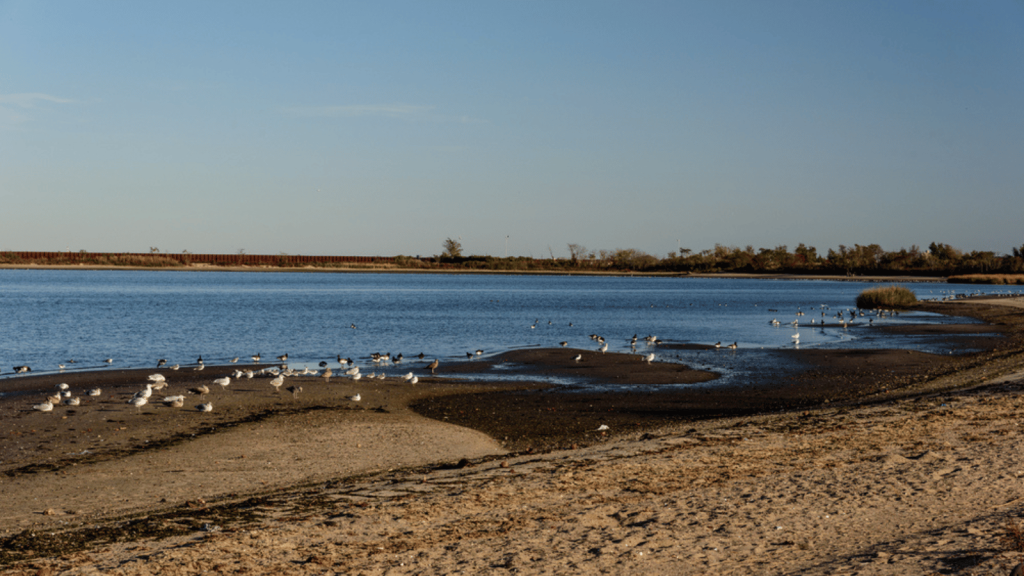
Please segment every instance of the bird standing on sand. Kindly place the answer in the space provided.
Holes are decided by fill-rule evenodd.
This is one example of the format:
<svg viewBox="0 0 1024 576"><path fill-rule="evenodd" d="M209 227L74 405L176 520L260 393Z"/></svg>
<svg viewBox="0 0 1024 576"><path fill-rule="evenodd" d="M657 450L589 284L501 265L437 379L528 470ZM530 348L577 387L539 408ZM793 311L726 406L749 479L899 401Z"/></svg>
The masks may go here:
<svg viewBox="0 0 1024 576"><path fill-rule="evenodd" d="M274 387L275 393L279 393L280 389L284 382L284 375L279 375L270 381L270 385Z"/></svg>
<svg viewBox="0 0 1024 576"><path fill-rule="evenodd" d="M202 412L210 412L214 409L212 403L204 403L199 405L198 406L197 404L196 409Z"/></svg>
<svg viewBox="0 0 1024 576"><path fill-rule="evenodd" d="M261 359L261 355L262 354L258 353L251 356L251 358L253 363L259 363Z"/></svg>
<svg viewBox="0 0 1024 576"><path fill-rule="evenodd" d="M228 385L229 385L231 381L230 377L221 377L223 378L218 378L213 381L214 384L219 384L222 388L226 389Z"/></svg>
<svg viewBox="0 0 1024 576"><path fill-rule="evenodd" d="M324 370L324 371L322 375L321 375L325 381L325 382L329 382L330 377L334 374L333 373L332 369L329 367Z"/></svg>
<svg viewBox="0 0 1024 576"><path fill-rule="evenodd" d="M599 349L599 350L601 353L605 353L606 352L608 348L608 344L606 343L604 343Z"/></svg>
<svg viewBox="0 0 1024 576"><path fill-rule="evenodd" d="M646 363L651 364L655 357L655 353L649 353L645 358Z"/></svg>
<svg viewBox="0 0 1024 576"><path fill-rule="evenodd" d="M577 363L582 361L582 354L577 354L574 359Z"/></svg>
<svg viewBox="0 0 1024 576"><path fill-rule="evenodd" d="M202 385L202 386L191 388L189 392L200 395L201 400L205 395L209 393L209 389L207 385Z"/></svg>
<svg viewBox="0 0 1024 576"><path fill-rule="evenodd" d="M141 407L145 405L148 401L146 397L137 396L133 398L128 402L137 408L137 412L141 411Z"/></svg>
<svg viewBox="0 0 1024 576"><path fill-rule="evenodd" d="M292 395L294 400L296 398L298 393L302 391L302 388L298 386L289 386L286 390L290 392Z"/></svg>
<svg viewBox="0 0 1024 576"><path fill-rule="evenodd" d="M158 359L157 366L157 368L159 368L163 366L167 363L166 359Z"/></svg>
<svg viewBox="0 0 1024 576"><path fill-rule="evenodd" d="M413 376L409 381L410 384L417 384L418 382L418 376Z"/></svg>
<svg viewBox="0 0 1024 576"><path fill-rule="evenodd" d="M428 365L427 368L431 371L432 375L434 374L436 369L439 365L439 361L440 360L436 359Z"/></svg>

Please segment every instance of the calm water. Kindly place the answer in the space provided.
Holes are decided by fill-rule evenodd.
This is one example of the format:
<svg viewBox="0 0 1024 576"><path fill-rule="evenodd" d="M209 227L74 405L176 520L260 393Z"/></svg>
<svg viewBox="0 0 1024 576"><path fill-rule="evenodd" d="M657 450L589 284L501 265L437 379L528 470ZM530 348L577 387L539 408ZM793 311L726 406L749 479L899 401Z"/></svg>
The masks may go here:
<svg viewBox="0 0 1024 576"><path fill-rule="evenodd" d="M385 274L264 273L149 271L72 271L0 270L0 318L2 322L0 377L10 377L12 366L27 364L36 372L56 370L58 363L76 359L75 369L102 367L104 358L114 358L113 368L155 366L159 357L181 365L194 364L200 354L209 365L261 353L265 362L287 351L290 365L300 368L342 356L365 360L371 352L403 353L408 360L421 353L448 361L465 360L465 352L482 349L488 354L521 347L552 347L566 339L574 348L597 348L587 335L595 333L605 336L612 351L629 351L629 337L655 335L669 343L737 343L742 350L791 348L795 313L801 309L800 347L904 347L949 354L938 339L884 336L863 326L846 330L811 328L811 318L820 322L823 305L826 318L854 306L855 295L872 285L858 282L602 277ZM962 321L918 312L880 320L875 324ZM950 284L908 284L922 298L938 298L950 292ZM768 323L775 317L785 324L776 328Z"/></svg>

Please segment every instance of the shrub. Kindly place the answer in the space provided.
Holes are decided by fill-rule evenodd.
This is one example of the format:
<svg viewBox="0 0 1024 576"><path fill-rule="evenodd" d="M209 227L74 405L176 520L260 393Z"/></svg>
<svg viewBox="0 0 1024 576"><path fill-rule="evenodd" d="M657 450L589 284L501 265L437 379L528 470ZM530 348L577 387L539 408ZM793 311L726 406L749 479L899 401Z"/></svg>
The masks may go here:
<svg viewBox="0 0 1024 576"><path fill-rule="evenodd" d="M889 286L867 289L860 293L856 299L856 307L864 309L873 309L880 308L893 309L906 308L911 306L917 302L916 295L909 289L902 286Z"/></svg>

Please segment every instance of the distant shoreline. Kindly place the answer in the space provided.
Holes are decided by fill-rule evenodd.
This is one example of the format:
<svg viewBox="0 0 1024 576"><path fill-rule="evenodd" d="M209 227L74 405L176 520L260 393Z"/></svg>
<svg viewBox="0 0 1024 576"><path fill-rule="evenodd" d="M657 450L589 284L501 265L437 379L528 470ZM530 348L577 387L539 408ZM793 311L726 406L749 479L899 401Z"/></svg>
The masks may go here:
<svg viewBox="0 0 1024 576"><path fill-rule="evenodd" d="M97 265L46 265L24 264L0 264L0 269L39 270L73 270L106 271L121 270L175 272L255 272L278 273L351 273L501 275L594 276L631 277L700 278L795 280L816 280L862 282L918 283L925 282L945 283L948 278L939 276L884 276L872 275L858 276L811 274L703 273L604 271L532 270L428 269L385 267L332 267L306 266L302 267L198 265L165 267Z"/></svg>

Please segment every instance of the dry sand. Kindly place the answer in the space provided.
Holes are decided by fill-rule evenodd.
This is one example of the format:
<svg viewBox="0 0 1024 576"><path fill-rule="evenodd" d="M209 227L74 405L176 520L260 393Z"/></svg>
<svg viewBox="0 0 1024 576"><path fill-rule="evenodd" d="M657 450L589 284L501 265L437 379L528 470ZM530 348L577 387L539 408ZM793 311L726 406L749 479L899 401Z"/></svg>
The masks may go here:
<svg viewBox="0 0 1024 576"><path fill-rule="evenodd" d="M209 414L152 406L137 414L121 400L78 408L74 414L25 412L26 398L3 399L4 448L0 480L3 573L140 574L244 573L321 574L577 573L648 574L1006 574L1023 557L1000 540L1008 523L1018 521L1024 509L1024 431L1017 416L1024 407L1024 357L1020 345L1021 311L1001 306L987 316L1007 329L1007 345L923 379L909 379L873 394L871 402L649 426L642 431L590 430L578 435L575 449L506 453L506 446L476 431L418 416L406 407L426 398L478 390L478 386L440 380L426 386L308 381L298 398L271 396L266 380L244 381L214 392L215 411ZM179 387L214 376L181 373ZM138 374L106 375L127 388ZM364 398L357 404L343 398L358 388Z"/></svg>

